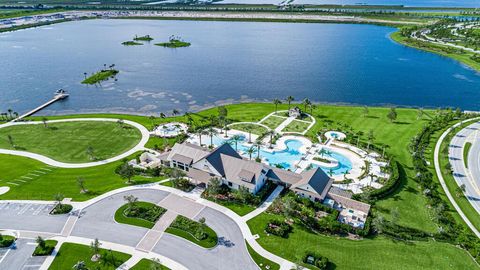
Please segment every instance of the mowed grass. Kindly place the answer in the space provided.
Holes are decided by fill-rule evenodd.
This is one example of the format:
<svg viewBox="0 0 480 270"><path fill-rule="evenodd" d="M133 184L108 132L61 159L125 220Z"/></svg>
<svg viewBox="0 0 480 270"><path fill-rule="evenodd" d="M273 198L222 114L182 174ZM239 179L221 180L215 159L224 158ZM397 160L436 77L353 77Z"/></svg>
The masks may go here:
<svg viewBox="0 0 480 270"><path fill-rule="evenodd" d="M89 246L77 244L69 243L64 243L61 247L52 264L48 269L51 270L58 270L73 269L73 266L79 262L79 261L83 261L88 269L115 270L117 268L131 257L131 255L115 251L110 251L105 249L101 249L100 253L102 257L107 259L108 263L106 263L101 259L97 262L92 262L91 258L93 254Z"/></svg>
<svg viewBox="0 0 480 270"><path fill-rule="evenodd" d="M468 169L468 157L470 150L472 146L472 143L470 142L466 142L464 146L463 153L463 158L465 167Z"/></svg>
<svg viewBox="0 0 480 270"><path fill-rule="evenodd" d="M154 269L163 270L169 270L169 268L165 266L161 265L159 269L157 268L153 268L154 262L151 260L145 259L143 259L141 260L131 268L129 269L132 270L150 270Z"/></svg>
<svg viewBox="0 0 480 270"><path fill-rule="evenodd" d="M104 165L87 168L75 169L68 169L49 167L38 161L22 157L10 155L0 155L0 186L9 186L11 189L6 194L0 195L0 199L21 199L44 200L53 200L55 194L60 193L66 197L78 201L88 200L111 190L127 186L124 179L115 173L115 168L122 163L122 160ZM136 184L142 184L159 181L164 177L150 178L139 176L133 178ZM76 180L80 177L85 178L85 186L88 192L82 194ZM136 154L134 154L127 159L133 159Z"/></svg>
<svg viewBox="0 0 480 270"><path fill-rule="evenodd" d="M46 128L43 124L21 125L7 127L0 129L0 147L5 149L26 151L43 155L58 161L74 163L80 163L93 161L86 148L92 147L93 155L97 161L113 157L127 151L135 146L141 140L141 134L139 130L129 125L123 125L123 127L114 122L82 121L77 122L49 123ZM9 134L12 137L15 148L11 145L8 139Z"/></svg>
<svg viewBox="0 0 480 270"><path fill-rule="evenodd" d="M235 124L228 127L231 129L242 131L253 134L258 135L258 136L263 134L267 132L268 131L265 127L255 124L250 124L244 123L246 124L241 123L243 124Z"/></svg>
<svg viewBox="0 0 480 270"><path fill-rule="evenodd" d="M280 269L280 265L267 259L263 257L259 254L246 242L247 249L251 257L255 262L260 269L271 270L276 270Z"/></svg>
<svg viewBox="0 0 480 270"><path fill-rule="evenodd" d="M419 242L409 242L395 241L384 238L366 239L354 241L342 238L311 234L295 224L287 239L272 235L267 236L264 229L271 219L284 219L284 217L264 213L249 221L248 224L254 235L259 234L260 238L256 241L269 251L294 262L301 260L307 251L313 251L327 257L334 265L336 270L349 269L369 269L395 270L399 269L406 270L430 269L434 270L441 269L479 269L466 251L445 243L431 241Z"/></svg>
<svg viewBox="0 0 480 270"><path fill-rule="evenodd" d="M292 122L285 127L282 131L283 132L294 132L301 133L307 131L308 127L312 124L311 123L303 122L304 121L293 120Z"/></svg>
<svg viewBox="0 0 480 270"><path fill-rule="evenodd" d="M274 129L276 128L282 123L286 120L286 118L278 117L274 115L271 115L263 121L260 123L267 126L272 129Z"/></svg>

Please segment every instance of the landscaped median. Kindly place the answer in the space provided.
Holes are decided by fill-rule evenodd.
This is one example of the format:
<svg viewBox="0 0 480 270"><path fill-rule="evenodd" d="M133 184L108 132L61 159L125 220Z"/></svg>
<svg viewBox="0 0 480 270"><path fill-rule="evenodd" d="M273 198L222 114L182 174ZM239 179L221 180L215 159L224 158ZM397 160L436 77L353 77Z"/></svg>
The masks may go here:
<svg viewBox="0 0 480 270"><path fill-rule="evenodd" d="M216 246L218 241L217 234L209 227L205 223L205 218L200 218L199 222L191 220L183 216L179 215L170 225L165 232L181 237L198 245L205 248L212 248Z"/></svg>
<svg viewBox="0 0 480 270"><path fill-rule="evenodd" d="M152 203L140 201L140 202L135 201L135 202L132 201L120 207L115 213L115 221L120 223L143 227L151 229L160 218L167 210Z"/></svg>
<svg viewBox="0 0 480 270"><path fill-rule="evenodd" d="M98 248L98 250L93 250L95 248L79 244L69 243L63 243L54 260L50 267L47 269L52 270L81 269L87 269L115 270L121 265L129 259L131 255L115 251ZM84 266L82 268L78 265Z"/></svg>
<svg viewBox="0 0 480 270"><path fill-rule="evenodd" d="M162 264L158 261L155 261L146 259L142 259L135 265L131 268L128 270L169 270L169 268L165 266L161 265Z"/></svg>
<svg viewBox="0 0 480 270"><path fill-rule="evenodd" d="M15 242L16 238L13 236L8 235L4 235L0 234L0 248L8 247L10 246Z"/></svg>

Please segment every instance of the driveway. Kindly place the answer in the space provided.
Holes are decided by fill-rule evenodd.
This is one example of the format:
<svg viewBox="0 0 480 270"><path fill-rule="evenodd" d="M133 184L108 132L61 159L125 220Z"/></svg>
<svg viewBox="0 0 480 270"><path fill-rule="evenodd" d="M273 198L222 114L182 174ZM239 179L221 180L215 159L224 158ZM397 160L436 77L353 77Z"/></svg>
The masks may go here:
<svg viewBox="0 0 480 270"><path fill-rule="evenodd" d="M53 209L54 205L50 204L22 203L4 202L0 202L0 229L9 229L33 231L55 233L61 233L63 227L68 219L68 215L49 215L49 212Z"/></svg>
<svg viewBox="0 0 480 270"><path fill-rule="evenodd" d="M246 248L246 245L240 229L234 221L222 213L207 207L202 210L195 218L197 220L203 216L206 220L206 224L212 228L217 234L219 238L219 245L212 249L206 249L196 245L184 239L165 233L152 251L163 255L181 263L189 269L193 270L197 269L201 270L206 269L212 270L217 269L242 270L259 269L250 257Z"/></svg>
<svg viewBox="0 0 480 270"><path fill-rule="evenodd" d="M37 257L33 257L32 254L36 246L35 240L18 239L14 247L10 248L4 248L0 249L0 269L5 270L35 270L39 269L47 257L45 256Z"/></svg>
<svg viewBox="0 0 480 270"><path fill-rule="evenodd" d="M88 207L84 208L70 235L94 239L97 238L101 240L135 247L138 243L149 230L146 228L117 223L114 219L114 215L117 209L126 203L124 196L132 195L138 197L139 201L144 201L157 204L165 198L170 193L158 190L138 190L123 192L106 198Z"/></svg>

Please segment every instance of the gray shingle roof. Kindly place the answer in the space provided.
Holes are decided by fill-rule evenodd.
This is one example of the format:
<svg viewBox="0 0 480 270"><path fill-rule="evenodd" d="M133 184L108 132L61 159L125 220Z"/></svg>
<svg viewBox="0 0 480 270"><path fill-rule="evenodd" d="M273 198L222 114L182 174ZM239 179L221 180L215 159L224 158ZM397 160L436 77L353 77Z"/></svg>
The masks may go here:
<svg viewBox="0 0 480 270"><path fill-rule="evenodd" d="M199 146L193 144L185 143L181 144L177 143L173 146L172 150L169 153L167 160L173 160L173 156L179 155L190 158L192 163L194 163L201 159L210 154L210 152L206 149Z"/></svg>
<svg viewBox="0 0 480 270"><path fill-rule="evenodd" d="M253 187L256 181L247 182L242 180L241 176L253 175L253 179L257 179L261 175L264 168L263 164L253 161L241 159L227 155L221 153L221 161L223 165L225 175L224 177L229 181L241 185L245 185L249 187Z"/></svg>
<svg viewBox="0 0 480 270"><path fill-rule="evenodd" d="M302 180L302 176L299 174L289 171L282 169L269 166L267 166L269 170L267 174L267 177L275 180L278 181L291 185L295 184L301 180Z"/></svg>
<svg viewBox="0 0 480 270"><path fill-rule="evenodd" d="M221 155L226 155L240 160L243 158L228 144L226 143L216 148L209 154L204 158L223 176L225 176L225 172L224 165L221 159Z"/></svg>
<svg viewBox="0 0 480 270"><path fill-rule="evenodd" d="M302 176L302 180L293 185L292 184L292 188L316 193L323 199L333 183L333 179L330 178L324 171L319 168L314 168L314 169L307 171L302 172L300 175ZM314 190L307 190L303 187L308 184Z"/></svg>

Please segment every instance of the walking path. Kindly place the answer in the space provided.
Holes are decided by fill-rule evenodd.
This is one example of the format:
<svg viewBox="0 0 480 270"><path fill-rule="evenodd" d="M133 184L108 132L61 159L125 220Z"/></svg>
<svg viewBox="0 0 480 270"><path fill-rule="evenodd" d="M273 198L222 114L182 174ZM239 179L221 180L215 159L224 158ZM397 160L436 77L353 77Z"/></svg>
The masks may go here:
<svg viewBox="0 0 480 270"><path fill-rule="evenodd" d="M38 160L48 165L61 168L84 168L102 165L121 160L139 151L145 150L145 145L148 141L150 136L149 132L142 124L127 120L123 120L123 122L136 128L141 132L142 137L139 143L131 149L117 156L104 160L85 163L66 163L54 160L48 157L39 154L23 151L0 149L0 154L7 154L21 156ZM46 123L74 122L83 121L115 122L116 122L120 119L108 118L77 118L73 119L69 119L51 120ZM32 121L30 122L11 122L0 125L1 128L18 125L44 124L42 121Z"/></svg>
<svg viewBox="0 0 480 270"><path fill-rule="evenodd" d="M157 222L153 228L149 230L142 240L140 241L136 247L139 251L150 252L154 247L160 239L164 232L170 225L174 221L177 216L177 214L171 210L167 210Z"/></svg>
<svg viewBox="0 0 480 270"><path fill-rule="evenodd" d="M267 198L263 203L254 210L241 218L245 221L245 222L257 216L267 210L268 208L273 202L280 194L283 190L285 186L278 185L275 189Z"/></svg>
<svg viewBox="0 0 480 270"><path fill-rule="evenodd" d="M457 127L463 124L463 123L472 121L479 120L480 118L475 118L460 122L454 125L445 131L441 136L437 142L435 147L434 154L434 160L435 170L440 183L449 200L455 209L470 229L475 233L478 238L480 238L480 233L470 221L466 215L463 212L454 199L447 186L443 177L439 162L439 156L441 145L443 141L448 134L452 129L453 127Z"/></svg>

